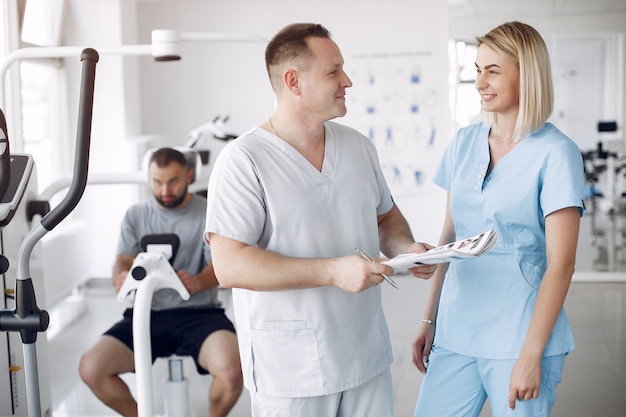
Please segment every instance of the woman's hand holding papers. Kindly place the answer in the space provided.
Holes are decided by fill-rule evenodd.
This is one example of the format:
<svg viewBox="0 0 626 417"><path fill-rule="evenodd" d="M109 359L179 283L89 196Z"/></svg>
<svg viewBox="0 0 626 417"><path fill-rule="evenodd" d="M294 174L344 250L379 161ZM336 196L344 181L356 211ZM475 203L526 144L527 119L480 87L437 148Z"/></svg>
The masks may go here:
<svg viewBox="0 0 626 417"><path fill-rule="evenodd" d="M436 265L422 265L407 269L415 278L424 279L430 279L432 276L436 268ZM426 243L416 242L407 248L407 253L417 253L417 254L426 252L435 247L431 245Z"/></svg>

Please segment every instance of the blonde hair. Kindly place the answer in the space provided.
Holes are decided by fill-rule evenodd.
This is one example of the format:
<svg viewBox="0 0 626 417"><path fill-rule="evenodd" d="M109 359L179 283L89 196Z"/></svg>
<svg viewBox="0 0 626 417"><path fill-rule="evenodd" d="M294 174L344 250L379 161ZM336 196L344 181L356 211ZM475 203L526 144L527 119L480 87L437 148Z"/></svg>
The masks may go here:
<svg viewBox="0 0 626 417"><path fill-rule="evenodd" d="M503 23L483 36L476 38L478 45L485 44L509 61L517 65L520 71L519 92L519 112L513 136L515 141L519 141L543 125L551 115L553 110L554 96L550 61L547 47L542 37L532 26L516 21ZM492 122L497 120L496 114L488 113L488 119Z"/></svg>

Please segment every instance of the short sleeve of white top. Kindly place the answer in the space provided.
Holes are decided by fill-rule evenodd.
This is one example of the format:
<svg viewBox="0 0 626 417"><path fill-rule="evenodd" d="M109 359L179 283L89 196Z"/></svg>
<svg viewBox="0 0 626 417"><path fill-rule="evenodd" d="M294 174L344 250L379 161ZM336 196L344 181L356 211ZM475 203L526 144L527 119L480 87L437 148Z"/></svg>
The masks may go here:
<svg viewBox="0 0 626 417"><path fill-rule="evenodd" d="M476 259L451 262L444 283L439 309L435 344L463 355L495 359L513 359L518 357L531 319L539 288L546 266L545 217L556 210L568 207L579 207L584 214L584 173L581 153L577 145L549 123L527 136L499 161L488 175L486 174L490 159L488 140L489 126L481 123L460 129L448 146L433 179L435 183L450 192L450 208L457 239L472 236L494 228L498 235L497 244L491 252ZM544 352L545 356L568 352L574 348L574 340L563 308Z"/></svg>
<svg viewBox="0 0 626 417"><path fill-rule="evenodd" d="M327 121L324 161L321 172L312 166L302 155L284 141L261 128L254 128L229 144L219 154L209 182L206 232L212 232L251 245L296 258L322 258L352 255L355 245L372 254L379 253L377 216L392 209L393 200L380 168L376 151L370 140L351 128ZM298 290L259 292L233 288L233 302L246 388L254 392L279 397L298 397L322 395L345 390L362 384L386 369L391 362L391 347L381 303L380 286L356 294L348 293L334 287L322 287Z"/></svg>

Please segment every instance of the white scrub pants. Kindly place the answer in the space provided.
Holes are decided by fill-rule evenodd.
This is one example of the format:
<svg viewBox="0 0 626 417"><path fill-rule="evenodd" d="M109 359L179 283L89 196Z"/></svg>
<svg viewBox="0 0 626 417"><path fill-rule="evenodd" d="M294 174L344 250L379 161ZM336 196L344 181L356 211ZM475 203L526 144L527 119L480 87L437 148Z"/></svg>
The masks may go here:
<svg viewBox="0 0 626 417"><path fill-rule="evenodd" d="M349 390L333 394L321 396L297 398L286 398L270 397L250 392L252 417L363 417L393 417L393 398L390 369L388 369L364 384Z"/></svg>
<svg viewBox="0 0 626 417"><path fill-rule="evenodd" d="M416 417L478 417L488 396L493 417L548 417L556 399L556 386L561 380L561 375L564 363L565 354L542 358L542 378L538 398L527 401L516 400L515 409L511 410L508 405L509 383L515 360L497 360L468 357L434 346L430 354L428 368L420 389L414 415Z"/></svg>

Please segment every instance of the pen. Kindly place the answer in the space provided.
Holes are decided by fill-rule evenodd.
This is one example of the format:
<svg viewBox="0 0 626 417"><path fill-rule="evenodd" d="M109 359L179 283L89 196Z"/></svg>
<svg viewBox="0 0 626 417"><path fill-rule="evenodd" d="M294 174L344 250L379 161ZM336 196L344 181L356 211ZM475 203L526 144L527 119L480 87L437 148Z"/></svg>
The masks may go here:
<svg viewBox="0 0 626 417"><path fill-rule="evenodd" d="M363 251L356 247L355 248L355 249L358 255L364 259L368 261L373 263L374 261L372 258ZM398 289L398 287L396 283L390 277L385 274L380 274L385 280L395 288Z"/></svg>

